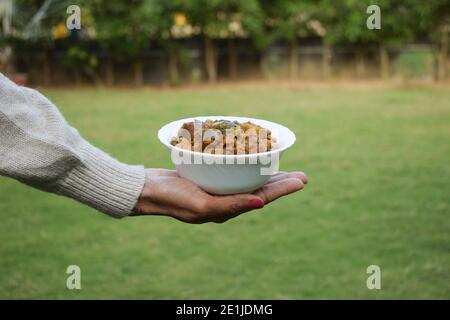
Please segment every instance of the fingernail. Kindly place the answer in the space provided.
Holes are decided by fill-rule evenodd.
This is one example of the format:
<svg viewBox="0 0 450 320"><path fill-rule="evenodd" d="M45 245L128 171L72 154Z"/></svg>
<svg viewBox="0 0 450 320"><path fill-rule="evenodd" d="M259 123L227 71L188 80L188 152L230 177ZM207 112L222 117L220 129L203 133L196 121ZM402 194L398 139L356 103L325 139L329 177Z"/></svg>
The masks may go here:
<svg viewBox="0 0 450 320"><path fill-rule="evenodd" d="M264 207L264 202L260 199L254 199L250 200L250 207L253 209L258 209Z"/></svg>

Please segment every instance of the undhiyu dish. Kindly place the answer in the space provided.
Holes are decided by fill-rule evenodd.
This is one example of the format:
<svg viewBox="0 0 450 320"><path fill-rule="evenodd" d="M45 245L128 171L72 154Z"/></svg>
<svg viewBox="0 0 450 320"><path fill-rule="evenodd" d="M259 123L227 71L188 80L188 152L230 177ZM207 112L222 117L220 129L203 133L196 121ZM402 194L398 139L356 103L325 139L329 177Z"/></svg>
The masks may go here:
<svg viewBox="0 0 450 320"><path fill-rule="evenodd" d="M255 190L262 186L279 167L279 160L284 151L293 145L296 139L295 134L287 128L279 124L265 120L241 117L219 116L210 116L183 119L171 122L162 127L158 132L158 139L171 150L171 157L179 175L193 182L209 193L216 194L230 194L250 192Z"/></svg>
<svg viewBox="0 0 450 320"><path fill-rule="evenodd" d="M171 145L186 150L215 154L250 154L269 151L276 148L276 138L272 134L270 130L254 123L248 121L241 123L235 120L234 121L222 119L216 120L209 119L205 121L195 120L183 123L178 131L177 136L171 139ZM195 138L198 138L198 149L196 151ZM197 126L198 134L194 133Z"/></svg>

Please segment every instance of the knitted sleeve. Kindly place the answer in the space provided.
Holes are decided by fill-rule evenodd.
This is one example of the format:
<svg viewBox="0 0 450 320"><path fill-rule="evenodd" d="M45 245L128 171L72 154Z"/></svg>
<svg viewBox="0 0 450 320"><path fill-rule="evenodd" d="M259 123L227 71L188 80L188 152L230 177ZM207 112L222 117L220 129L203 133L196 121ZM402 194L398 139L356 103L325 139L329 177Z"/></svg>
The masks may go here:
<svg viewBox="0 0 450 320"><path fill-rule="evenodd" d="M76 129L70 127L58 109L46 98L35 90L17 86L0 73L0 175L7 176L39 189L69 197L88 205L102 212L118 218L131 214L144 185L145 173L143 166L134 166L123 164L89 143L80 136Z"/></svg>

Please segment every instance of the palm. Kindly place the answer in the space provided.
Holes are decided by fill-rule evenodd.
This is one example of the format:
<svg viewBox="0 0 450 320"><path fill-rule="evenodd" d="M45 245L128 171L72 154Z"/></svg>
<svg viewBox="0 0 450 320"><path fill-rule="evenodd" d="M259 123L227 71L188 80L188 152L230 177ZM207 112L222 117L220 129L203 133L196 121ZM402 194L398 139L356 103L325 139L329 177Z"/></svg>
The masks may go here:
<svg viewBox="0 0 450 320"><path fill-rule="evenodd" d="M262 206L280 197L302 189L307 182L305 174L301 172L286 173L282 172L278 173L271 177L265 185L251 194L242 194L222 196L217 196L209 194L204 191L199 187L186 179L179 177L176 171L163 169L147 169L147 181L137 207L137 214L151 214L168 215L185 222L196 223L201 223L210 221L219 222L223 222L242 213Z"/></svg>

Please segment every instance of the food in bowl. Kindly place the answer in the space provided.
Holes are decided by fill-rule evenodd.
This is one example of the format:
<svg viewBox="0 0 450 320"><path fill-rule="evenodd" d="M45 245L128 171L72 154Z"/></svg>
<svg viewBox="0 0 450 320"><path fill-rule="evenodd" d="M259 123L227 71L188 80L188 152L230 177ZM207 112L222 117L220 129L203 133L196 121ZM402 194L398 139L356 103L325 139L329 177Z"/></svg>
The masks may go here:
<svg viewBox="0 0 450 320"><path fill-rule="evenodd" d="M234 155L241 154L250 154L270 151L277 147L276 140L269 129L263 127L250 121L242 122L223 119L210 119L203 121L195 119L195 120L184 123L179 129L176 137L171 138L171 145L183 149L193 151L197 151L205 153ZM196 146L196 138L198 142Z"/></svg>
<svg viewBox="0 0 450 320"><path fill-rule="evenodd" d="M220 195L251 192L261 187L267 182L271 175L277 172L279 167L279 160L285 150L292 146L295 142L296 138L294 133L286 127L276 123L260 119L225 116L199 116L195 117L177 120L164 125L158 132L158 138L171 152L171 159L176 168L178 175L194 183L207 192ZM187 122L198 125L204 123L213 123L217 121L228 121L221 124L227 126L232 122L240 124L250 123L271 132L270 149L264 152L264 143L259 145L258 152L246 152L230 149L228 153L223 151L223 145L217 144L219 152L215 153L207 149L211 147L211 139L203 137L208 143L203 149L203 143L196 142L193 147L190 141L184 146L177 144L182 141L173 140L179 138L181 129ZM190 135L189 130L183 129L181 135ZM199 129L200 135L208 132ZM202 138L194 135L194 139ZM241 139L246 136L238 135ZM212 133L217 132L212 129Z"/></svg>

